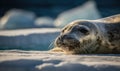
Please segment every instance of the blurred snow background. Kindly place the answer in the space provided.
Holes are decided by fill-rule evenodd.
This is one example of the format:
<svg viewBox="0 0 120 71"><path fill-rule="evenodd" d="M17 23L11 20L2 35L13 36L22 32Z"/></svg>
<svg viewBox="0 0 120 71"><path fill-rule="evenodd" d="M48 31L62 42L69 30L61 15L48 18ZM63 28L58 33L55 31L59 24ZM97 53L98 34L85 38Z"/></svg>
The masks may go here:
<svg viewBox="0 0 120 71"><path fill-rule="evenodd" d="M59 34L60 29L50 28L46 28L48 29L44 28L38 29L33 28L35 29L29 29L13 30L8 30L0 31L0 49L2 50L9 49L7 50L11 49L15 49L26 50L42 50L40 51L45 50L51 50L49 49L53 47L53 45L55 39ZM50 44L52 44L52 46L49 47Z"/></svg>
<svg viewBox="0 0 120 71"><path fill-rule="evenodd" d="M50 48L54 47L54 42L55 38L59 35L60 31L59 27L60 28L64 27L65 25L70 23L72 21L79 19L97 19L101 17L97 9L94 1L89 1L80 6L76 7L66 11L62 12L55 18L50 17L48 16L44 16L38 17L34 12L20 9L15 9L9 10L9 11L5 13L3 17L1 17L0 22L0 50L11 49L31 50L49 50L49 45L51 44ZM59 28L59 32L58 30Z"/></svg>
<svg viewBox="0 0 120 71"><path fill-rule="evenodd" d="M75 20L79 20L82 19L80 20L85 19L93 20L101 18L101 15L100 15L98 10L97 9L94 1L89 1L87 2L81 6L79 6L77 7L64 12L59 15L58 16L56 20L55 21L55 25L58 27L63 27L69 23Z"/></svg>

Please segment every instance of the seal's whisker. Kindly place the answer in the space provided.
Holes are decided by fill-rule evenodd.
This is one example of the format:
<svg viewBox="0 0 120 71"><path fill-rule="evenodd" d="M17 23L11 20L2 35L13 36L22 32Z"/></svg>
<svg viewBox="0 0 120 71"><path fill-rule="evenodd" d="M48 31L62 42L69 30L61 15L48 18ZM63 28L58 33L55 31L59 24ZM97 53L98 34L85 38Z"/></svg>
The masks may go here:
<svg viewBox="0 0 120 71"><path fill-rule="evenodd" d="M51 49L52 49L54 45L54 41L55 41L54 39L49 45L48 48Z"/></svg>

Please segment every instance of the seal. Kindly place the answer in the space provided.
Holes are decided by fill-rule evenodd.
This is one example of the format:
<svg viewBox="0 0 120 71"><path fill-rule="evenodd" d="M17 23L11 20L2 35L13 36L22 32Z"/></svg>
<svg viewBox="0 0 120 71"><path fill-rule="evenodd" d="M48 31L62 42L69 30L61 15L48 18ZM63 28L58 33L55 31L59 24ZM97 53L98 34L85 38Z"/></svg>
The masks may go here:
<svg viewBox="0 0 120 71"><path fill-rule="evenodd" d="M116 14L118 15L115 15L108 17L96 20L78 20L74 21L67 25L61 30L61 34L57 37L54 43L55 47L54 49L53 47L53 51L59 50L68 54L113 54L114 53L119 54L120 52L120 14Z"/></svg>

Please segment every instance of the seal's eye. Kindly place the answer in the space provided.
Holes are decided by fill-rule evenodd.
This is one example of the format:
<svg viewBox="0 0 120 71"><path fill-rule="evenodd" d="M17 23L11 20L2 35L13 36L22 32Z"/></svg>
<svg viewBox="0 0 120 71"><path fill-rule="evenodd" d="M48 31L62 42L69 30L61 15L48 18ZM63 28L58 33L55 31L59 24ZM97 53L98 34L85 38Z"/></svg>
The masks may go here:
<svg viewBox="0 0 120 71"><path fill-rule="evenodd" d="M79 27L78 30L79 31L84 34L87 35L89 34L89 32L87 28L83 27Z"/></svg>

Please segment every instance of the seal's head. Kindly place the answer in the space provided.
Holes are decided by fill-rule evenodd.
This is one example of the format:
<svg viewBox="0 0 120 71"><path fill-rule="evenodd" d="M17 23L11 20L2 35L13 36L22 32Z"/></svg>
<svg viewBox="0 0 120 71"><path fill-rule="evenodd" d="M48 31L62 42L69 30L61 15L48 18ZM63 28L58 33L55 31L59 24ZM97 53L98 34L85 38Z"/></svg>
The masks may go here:
<svg viewBox="0 0 120 71"><path fill-rule="evenodd" d="M81 21L77 20L79 21L75 21L70 24L69 24L63 28L60 35L56 38L55 43L55 47L61 48L63 51L69 54L75 54L86 53L90 53L94 51L95 51L95 47L98 45L96 45L97 41L96 43L97 38L97 34L98 32L96 27L92 22L88 21Z"/></svg>

